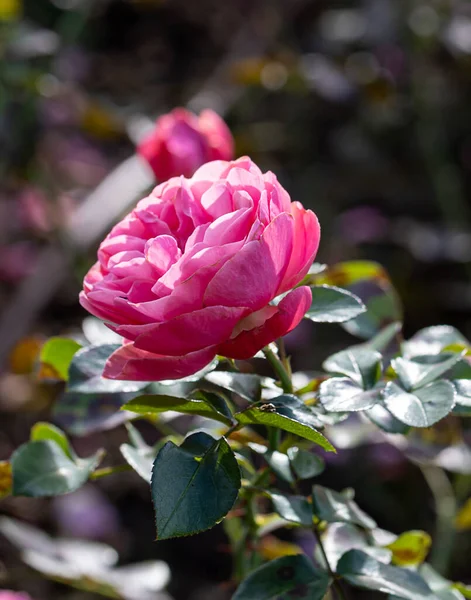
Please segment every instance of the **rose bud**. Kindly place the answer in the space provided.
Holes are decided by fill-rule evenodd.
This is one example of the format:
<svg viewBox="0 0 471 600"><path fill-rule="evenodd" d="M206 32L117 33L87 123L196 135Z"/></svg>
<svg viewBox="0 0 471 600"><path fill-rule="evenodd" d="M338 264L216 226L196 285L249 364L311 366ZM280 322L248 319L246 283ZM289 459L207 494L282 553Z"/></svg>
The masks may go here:
<svg viewBox="0 0 471 600"><path fill-rule="evenodd" d="M199 371L217 355L238 359L249 359L269 343L291 331L300 321L312 303L311 290L308 286L295 287L307 273L317 251L320 235L319 224L315 214L290 198L273 173L263 173L248 157L231 162L217 161L204 165L189 179L178 177L157 186L150 195L139 202L134 210L115 226L99 247L97 262L86 275L80 301L89 312L105 321L109 328L125 338L124 345L112 354L105 367L104 376L112 379L135 380L156 380L181 378ZM273 302L280 294L285 294L279 302Z"/></svg>
<svg viewBox="0 0 471 600"><path fill-rule="evenodd" d="M213 110L205 110L198 116L182 108L178 108L158 119L155 128L140 144L137 149L138 153L148 162L158 181L164 181L175 176L182 175L190 178L201 165L214 160L231 160L234 155L234 145L231 133L224 121Z"/></svg>

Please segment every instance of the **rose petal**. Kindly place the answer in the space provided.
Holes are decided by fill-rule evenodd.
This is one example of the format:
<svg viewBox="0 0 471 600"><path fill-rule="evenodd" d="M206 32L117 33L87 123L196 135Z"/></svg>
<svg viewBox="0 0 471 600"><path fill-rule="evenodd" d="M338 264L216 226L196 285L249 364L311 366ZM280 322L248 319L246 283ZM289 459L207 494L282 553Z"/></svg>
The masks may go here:
<svg viewBox="0 0 471 600"><path fill-rule="evenodd" d="M212 361L216 354L213 346L208 348L182 356L161 356L135 348L133 344L126 344L117 350L108 358L102 376L111 379L137 381L156 381L186 377L199 371Z"/></svg>
<svg viewBox="0 0 471 600"><path fill-rule="evenodd" d="M232 340L218 346L217 353L230 358L243 360L253 357L257 352L270 343L288 333L297 326L310 306L312 301L312 294L309 287L303 286L292 291L279 303L277 313L260 326L249 331L244 331Z"/></svg>

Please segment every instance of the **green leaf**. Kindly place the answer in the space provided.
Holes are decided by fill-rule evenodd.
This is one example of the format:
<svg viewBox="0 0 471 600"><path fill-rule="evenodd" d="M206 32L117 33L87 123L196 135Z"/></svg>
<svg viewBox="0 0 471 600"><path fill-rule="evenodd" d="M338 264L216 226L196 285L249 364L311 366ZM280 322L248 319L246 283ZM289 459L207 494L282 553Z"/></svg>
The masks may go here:
<svg viewBox="0 0 471 600"><path fill-rule="evenodd" d="M341 351L331 356L323 362L323 368L328 372L347 376L359 386L364 389L370 389L375 385L381 375L382 369L381 361L382 357L379 352L365 348L359 347L351 347L351 348Z"/></svg>
<svg viewBox="0 0 471 600"><path fill-rule="evenodd" d="M144 395L136 398L125 404L121 409L141 414L155 414L167 411L173 411L192 415L196 415L219 421L229 426L232 426L232 420L215 410L213 406L202 400L179 398L174 396L156 395Z"/></svg>
<svg viewBox="0 0 471 600"><path fill-rule="evenodd" d="M256 453L264 456L265 460L277 476L281 478L281 479L290 483L295 482L290 467L290 462L287 454L277 451L271 451L265 446L255 443L249 443L248 446Z"/></svg>
<svg viewBox="0 0 471 600"><path fill-rule="evenodd" d="M348 582L357 587L375 590L395 595L408 600L433 600L433 595L429 587L422 578L415 572L405 569L383 564L359 549L352 549L342 556L337 566L337 573L345 578Z"/></svg>
<svg viewBox="0 0 471 600"><path fill-rule="evenodd" d="M255 570L242 582L231 600L287 600L291 598L310 600L322 600L328 591L330 582L329 577L325 572L315 568L306 556L301 555L287 556L273 560Z"/></svg>
<svg viewBox="0 0 471 600"><path fill-rule="evenodd" d="M223 395L219 393L210 392L205 390L195 389L191 394L192 399L202 400L214 408L214 410L220 413L228 418L232 423L232 412L228 405L227 399Z"/></svg>
<svg viewBox="0 0 471 600"><path fill-rule="evenodd" d="M75 460L76 457L64 432L57 427L49 423L43 422L38 422L32 427L30 437L31 441L51 440L57 444L61 448L65 455L69 457L71 460Z"/></svg>
<svg viewBox="0 0 471 600"><path fill-rule="evenodd" d="M454 589L455 584L443 577L428 564L425 563L419 567L418 572L420 576L424 579L434 593L434 599L441 600L463 600L465 596L461 594L458 586L458 589Z"/></svg>
<svg viewBox="0 0 471 600"><path fill-rule="evenodd" d="M110 344L106 344L101 346L91 346L83 348L76 353L69 367L69 380L67 388L69 392L97 394L98 393L128 393L138 391L148 386L150 382L124 381L117 381L103 378L102 373L106 362L110 355L121 346Z"/></svg>
<svg viewBox="0 0 471 600"><path fill-rule="evenodd" d="M324 472L325 464L323 459L309 451L301 449L297 447L289 447L287 452L292 468L298 479L309 479L318 475Z"/></svg>
<svg viewBox="0 0 471 600"><path fill-rule="evenodd" d="M364 411L365 416L382 430L388 433L395 434L406 434L410 429L410 427L395 417L386 407L381 404L375 404L374 406Z"/></svg>
<svg viewBox="0 0 471 600"><path fill-rule="evenodd" d="M227 514L234 504L240 487L240 471L235 457L224 437L217 440L205 433L196 433L187 437L180 447L168 441L159 452L154 463L151 485L151 491L155 511L157 534L159 540L194 534L211 528Z"/></svg>
<svg viewBox="0 0 471 600"><path fill-rule="evenodd" d="M13 453L11 460L13 475L13 494L33 497L54 496L68 493L76 490L84 483L99 463L102 456L101 452L88 459L79 459L74 461L69 458L58 444L51 440L42 440L25 443Z"/></svg>
<svg viewBox="0 0 471 600"><path fill-rule="evenodd" d="M318 426L319 420L311 410L295 396L289 395L283 395L271 400L269 404L254 405L245 410L234 415L238 422L243 425L249 425L253 424L264 425L268 427L275 427L292 433L309 440L319 445L328 451L336 451L330 443L314 426Z"/></svg>
<svg viewBox="0 0 471 600"><path fill-rule="evenodd" d="M343 522L352 523L368 529L376 528L376 524L374 520L361 510L354 501L343 494L318 485L314 485L312 498L314 514L321 520L329 522Z"/></svg>
<svg viewBox="0 0 471 600"><path fill-rule="evenodd" d="M261 378L257 375L252 374L238 373L219 371L213 371L205 376L205 380L219 387L234 393L249 401L253 402L260 399L261 391Z"/></svg>
<svg viewBox="0 0 471 600"><path fill-rule="evenodd" d="M392 381L387 384L383 393L384 403L387 409L399 420L408 425L415 427L429 427L443 418L450 413L455 404L455 391L453 385L449 382L445 380L440 380L419 389L415 390L413 394L409 393Z"/></svg>
<svg viewBox="0 0 471 600"><path fill-rule="evenodd" d="M74 356L81 348L81 344L70 338L52 337L46 341L41 350L40 355L40 363L52 369L54 375L63 380L67 380L69 366Z"/></svg>
<svg viewBox="0 0 471 600"><path fill-rule="evenodd" d="M336 523L330 523L322 537L323 546L331 569L336 572L337 565L342 555L352 549L360 549L381 562L387 565L391 560L391 551L386 549L373 546L369 546L365 532L355 525L350 523L334 522ZM317 551L316 558L322 565L326 567L325 560L321 552Z"/></svg>
<svg viewBox="0 0 471 600"><path fill-rule="evenodd" d="M311 527L313 526L313 516L312 507L308 501L304 496L292 495L285 495L280 493L268 492L268 496L271 498L275 512L287 521L295 523L302 526Z"/></svg>
<svg viewBox="0 0 471 600"><path fill-rule="evenodd" d="M105 344L116 344L121 345L122 337L114 332L105 325L105 323L93 316L87 316L82 322L82 326L83 334L91 345L98 346Z"/></svg>
<svg viewBox="0 0 471 600"><path fill-rule="evenodd" d="M350 379L337 377L332 377L322 382L319 389L319 397L323 407L330 412L349 412L365 410L375 405L381 398L381 394L380 390L371 390L365 391Z"/></svg>
<svg viewBox="0 0 471 600"><path fill-rule="evenodd" d="M461 345L470 346L469 342L458 330L451 326L445 325L440 325L425 328L419 331L409 340L403 343L403 354L408 358L429 354L439 354L445 348L452 345Z"/></svg>
<svg viewBox="0 0 471 600"><path fill-rule="evenodd" d="M409 391L422 387L436 380L446 373L461 360L463 354L443 355L428 355L415 358L411 360L400 357L392 360L391 364L402 384L405 389Z"/></svg>
<svg viewBox="0 0 471 600"><path fill-rule="evenodd" d="M334 286L323 285L319 286L311 286L313 300L310 308L304 317L316 322L337 323L342 323L355 317L365 311L365 307L360 299L349 291Z"/></svg>

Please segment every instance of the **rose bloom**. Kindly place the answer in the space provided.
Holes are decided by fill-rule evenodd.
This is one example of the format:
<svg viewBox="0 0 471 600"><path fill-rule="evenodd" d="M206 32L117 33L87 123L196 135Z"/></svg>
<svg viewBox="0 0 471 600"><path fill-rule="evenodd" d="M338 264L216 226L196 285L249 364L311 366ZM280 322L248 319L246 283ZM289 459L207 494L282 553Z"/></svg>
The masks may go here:
<svg viewBox="0 0 471 600"><path fill-rule="evenodd" d="M189 179L179 177L157 186L149 196L139 202L134 210L113 228L99 248L98 261L86 275L80 301L89 312L104 320L111 329L125 338L123 346L112 354L105 367L104 376L112 379L135 380L159 380L185 377L203 368L217 355L238 359L249 359L269 343L291 331L300 321L311 303L311 292L308 286L295 287L307 273L318 248L320 229L315 214L290 198L273 173L263 173L248 157L231 162L217 161L204 165ZM288 291L277 304L272 300Z"/></svg>
<svg viewBox="0 0 471 600"><path fill-rule="evenodd" d="M175 176L182 175L190 178L201 165L214 160L231 160L234 155L234 145L231 133L224 121L213 110L205 110L198 116L182 108L178 108L158 119L153 130L140 144L137 149L138 153L148 162L158 180L163 181Z"/></svg>

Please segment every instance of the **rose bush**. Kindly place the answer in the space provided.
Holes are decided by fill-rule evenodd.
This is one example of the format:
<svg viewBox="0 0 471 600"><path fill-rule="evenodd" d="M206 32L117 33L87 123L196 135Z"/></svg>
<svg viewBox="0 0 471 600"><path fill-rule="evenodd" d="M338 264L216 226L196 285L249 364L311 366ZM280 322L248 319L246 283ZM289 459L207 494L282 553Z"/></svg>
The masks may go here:
<svg viewBox="0 0 471 600"><path fill-rule="evenodd" d="M105 321L111 329L125 338L123 346L110 356L103 375L112 379L137 380L161 380L187 376L206 366L217 354L236 359L248 359L269 343L289 332L298 324L311 304L311 290L308 286L295 287L307 273L318 249L320 230L315 214L290 198L273 173L263 173L248 157L233 162L215 161L202 166L190 179L179 177L157 186L149 196L139 202L134 210L113 228L99 248L98 260L85 277L81 303L89 312ZM279 303L272 300L287 292Z"/></svg>
<svg viewBox="0 0 471 600"><path fill-rule="evenodd" d="M213 110L205 110L198 116L182 108L178 108L158 119L155 128L141 143L137 149L138 153L148 162L158 180L164 181L174 176L183 175L190 178L197 168L209 161L218 160L231 160L234 155L234 145L231 133L224 121Z"/></svg>

